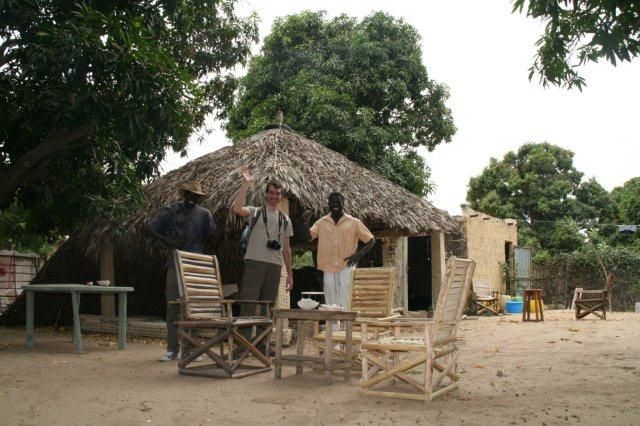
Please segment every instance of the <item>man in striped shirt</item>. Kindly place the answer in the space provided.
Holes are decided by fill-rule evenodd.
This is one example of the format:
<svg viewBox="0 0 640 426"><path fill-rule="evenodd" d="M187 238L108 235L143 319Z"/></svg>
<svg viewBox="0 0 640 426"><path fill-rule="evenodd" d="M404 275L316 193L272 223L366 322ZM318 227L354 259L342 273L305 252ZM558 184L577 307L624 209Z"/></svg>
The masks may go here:
<svg viewBox="0 0 640 426"><path fill-rule="evenodd" d="M333 192L328 196L329 213L318 220L310 229L311 240L318 238L317 268L324 272L324 290L326 303L347 307L351 272L353 268L361 258L371 250L375 243L375 239L367 227L358 219L344 213L344 196L338 192ZM366 244L358 251L358 240Z"/></svg>

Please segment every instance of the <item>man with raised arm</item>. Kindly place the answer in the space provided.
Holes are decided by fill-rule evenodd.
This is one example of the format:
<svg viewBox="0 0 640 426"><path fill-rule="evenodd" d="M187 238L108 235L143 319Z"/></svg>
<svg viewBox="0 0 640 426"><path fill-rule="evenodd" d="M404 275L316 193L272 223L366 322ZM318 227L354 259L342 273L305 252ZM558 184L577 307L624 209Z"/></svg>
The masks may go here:
<svg viewBox="0 0 640 426"><path fill-rule="evenodd" d="M232 211L252 226L244 259L245 267L240 290L244 300L276 300L280 281L281 269L284 262L287 272L286 289L290 291L293 285L291 249L289 240L293 233L293 229L289 217L278 210L278 205L283 195L283 186L277 182L271 180L265 187L265 205L261 207L245 206L247 192L252 178L247 166L243 166L241 170L243 181L242 185L234 200ZM250 304L241 304L241 316L252 316L255 311L255 306Z"/></svg>

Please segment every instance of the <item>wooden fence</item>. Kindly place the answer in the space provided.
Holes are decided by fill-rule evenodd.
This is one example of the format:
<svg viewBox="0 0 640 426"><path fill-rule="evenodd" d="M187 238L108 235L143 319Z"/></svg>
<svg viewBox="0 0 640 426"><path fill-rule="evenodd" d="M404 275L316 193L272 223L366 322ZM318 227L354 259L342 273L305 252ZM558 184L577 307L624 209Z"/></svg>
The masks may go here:
<svg viewBox="0 0 640 426"><path fill-rule="evenodd" d="M543 290L545 304L559 307L569 308L576 286L585 289L604 289L605 281L604 273L599 265L588 266L571 264L563 261L536 263L532 269L532 288L538 288ZM636 274L614 272L613 284L611 289L612 297L612 310L633 310L636 301L640 300L640 277Z"/></svg>

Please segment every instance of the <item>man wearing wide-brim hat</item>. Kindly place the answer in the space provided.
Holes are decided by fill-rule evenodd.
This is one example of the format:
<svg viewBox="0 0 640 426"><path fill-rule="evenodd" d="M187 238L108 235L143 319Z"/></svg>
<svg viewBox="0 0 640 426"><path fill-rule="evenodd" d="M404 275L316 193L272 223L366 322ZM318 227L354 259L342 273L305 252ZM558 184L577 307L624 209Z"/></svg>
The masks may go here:
<svg viewBox="0 0 640 426"><path fill-rule="evenodd" d="M203 253L205 242L213 236L215 229L212 215L209 210L197 204L205 194L197 181L186 181L181 186L179 190L183 200L163 208L148 224L148 229L152 235L169 247L171 251L175 249L197 253ZM167 352L159 360L164 361L170 361L178 358L179 342L177 331L174 321L179 320L180 305L168 303L179 299L179 293L176 273L172 255L170 254L165 265L166 271L166 285L165 294L167 302L166 312L167 334Z"/></svg>

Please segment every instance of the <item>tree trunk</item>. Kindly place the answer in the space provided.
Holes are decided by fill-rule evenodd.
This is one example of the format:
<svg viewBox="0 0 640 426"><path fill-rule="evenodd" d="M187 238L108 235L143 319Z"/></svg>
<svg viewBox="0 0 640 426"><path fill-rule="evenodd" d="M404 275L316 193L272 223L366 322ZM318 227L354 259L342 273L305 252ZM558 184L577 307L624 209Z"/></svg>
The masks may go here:
<svg viewBox="0 0 640 426"><path fill-rule="evenodd" d="M97 123L95 119L89 123L70 130L53 130L45 137L43 142L38 145L24 154L12 165L7 169L0 173L0 206L3 206L10 202L15 191L41 163L51 157L53 154L62 150L70 143L86 135L94 129Z"/></svg>

